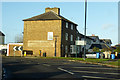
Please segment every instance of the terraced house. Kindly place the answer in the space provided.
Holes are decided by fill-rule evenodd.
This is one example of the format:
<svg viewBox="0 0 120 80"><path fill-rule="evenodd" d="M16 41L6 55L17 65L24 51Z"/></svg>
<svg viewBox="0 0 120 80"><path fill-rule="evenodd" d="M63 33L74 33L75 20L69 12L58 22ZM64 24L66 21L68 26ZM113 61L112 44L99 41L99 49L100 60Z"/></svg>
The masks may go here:
<svg viewBox="0 0 120 80"><path fill-rule="evenodd" d="M77 24L67 19L60 15L60 8L53 7L55 8L47 8L45 9L45 13L39 15L26 19L22 20L24 21L24 29L23 46L23 52L28 55L41 56L43 56L43 53L46 53L46 56L49 57L54 57L54 56L58 57L62 57L74 55L75 54L71 54L71 45L75 45L75 40L78 39L80 40L81 39L80 37L82 36L78 36ZM79 47L80 49L80 46Z"/></svg>

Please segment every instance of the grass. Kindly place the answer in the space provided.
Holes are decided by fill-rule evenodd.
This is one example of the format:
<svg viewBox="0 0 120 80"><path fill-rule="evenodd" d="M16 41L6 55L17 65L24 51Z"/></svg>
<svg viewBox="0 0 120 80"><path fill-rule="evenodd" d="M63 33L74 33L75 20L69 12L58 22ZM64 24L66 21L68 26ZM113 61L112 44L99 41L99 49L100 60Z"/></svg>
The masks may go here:
<svg viewBox="0 0 120 80"><path fill-rule="evenodd" d="M117 66L120 67L120 59L113 60L111 59L95 59L91 58L93 59L87 58L84 60L83 58L79 58L67 57L34 57L30 56L30 57L27 58L33 58L34 59L38 58L45 59L64 59L69 60L80 61L88 63L94 63L92 64L97 63L99 63L107 65Z"/></svg>
<svg viewBox="0 0 120 80"><path fill-rule="evenodd" d="M41 57L39 58L46 59L64 59L77 61L81 61L89 63L100 63L108 65L119 66L120 68L120 59L115 60L109 59L95 59L91 58L93 59L87 58L84 60L83 58L79 58L65 57Z"/></svg>

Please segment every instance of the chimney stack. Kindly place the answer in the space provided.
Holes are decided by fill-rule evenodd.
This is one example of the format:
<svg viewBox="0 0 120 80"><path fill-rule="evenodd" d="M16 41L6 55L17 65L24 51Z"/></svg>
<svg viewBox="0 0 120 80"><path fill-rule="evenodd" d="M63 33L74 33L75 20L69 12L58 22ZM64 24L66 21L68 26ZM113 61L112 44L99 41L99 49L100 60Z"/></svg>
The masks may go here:
<svg viewBox="0 0 120 80"><path fill-rule="evenodd" d="M92 34L92 36L95 36L95 34Z"/></svg>
<svg viewBox="0 0 120 80"><path fill-rule="evenodd" d="M53 8L47 7L49 8L45 8L45 12L53 11L58 15L60 15L60 8L55 7Z"/></svg>

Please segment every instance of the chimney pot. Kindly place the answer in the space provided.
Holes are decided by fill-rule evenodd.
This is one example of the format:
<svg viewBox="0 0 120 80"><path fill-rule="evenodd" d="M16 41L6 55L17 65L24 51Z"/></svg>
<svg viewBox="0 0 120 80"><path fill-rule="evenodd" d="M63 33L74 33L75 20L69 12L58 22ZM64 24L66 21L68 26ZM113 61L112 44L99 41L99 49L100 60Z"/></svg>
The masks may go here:
<svg viewBox="0 0 120 80"><path fill-rule="evenodd" d="M92 34L92 36L95 36L95 34Z"/></svg>

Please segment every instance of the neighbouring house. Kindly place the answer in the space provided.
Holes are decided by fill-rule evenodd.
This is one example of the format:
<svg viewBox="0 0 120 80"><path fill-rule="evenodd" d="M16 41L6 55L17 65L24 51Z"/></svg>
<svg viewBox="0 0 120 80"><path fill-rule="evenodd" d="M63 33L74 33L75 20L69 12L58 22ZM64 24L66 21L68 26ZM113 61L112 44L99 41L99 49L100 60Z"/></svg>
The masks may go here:
<svg viewBox="0 0 120 80"><path fill-rule="evenodd" d="M111 48L111 49L113 53L116 48L115 46L114 46L109 47Z"/></svg>
<svg viewBox="0 0 120 80"><path fill-rule="evenodd" d="M103 52L105 54L105 58L110 58L110 56L112 52L113 51L108 50L111 48L107 45L105 44L92 44L89 50L89 52L94 52L93 49L95 47L99 49L99 51L103 50L103 49L107 50Z"/></svg>
<svg viewBox="0 0 120 80"><path fill-rule="evenodd" d="M115 45L115 47L120 47L120 44L116 44L118 45Z"/></svg>
<svg viewBox="0 0 120 80"><path fill-rule="evenodd" d="M86 50L88 51L92 44L93 44L94 40L95 39L89 38L91 37L86 36ZM81 50L83 53L84 49L84 45L81 46ZM85 36L81 34L82 36L81 40L85 40L84 39Z"/></svg>
<svg viewBox="0 0 120 80"><path fill-rule="evenodd" d="M90 52L94 51L92 49L95 47L101 49L99 50L105 49L106 50L110 50L111 48L112 41L109 39L99 39L99 37L94 35L93 33L92 36L87 36L93 39L93 42L90 48L89 49Z"/></svg>
<svg viewBox="0 0 120 80"><path fill-rule="evenodd" d="M112 41L109 39L100 39L100 44L105 44L109 46L110 47L111 47Z"/></svg>
<svg viewBox="0 0 120 80"><path fill-rule="evenodd" d="M77 28L77 24L67 19L62 16L61 16L60 12L60 8L59 8L53 7L55 8L47 8L45 9L45 13L39 15L26 19L22 20L24 21L24 29L23 46L23 52L27 54L28 54L30 51L32 55L37 56L43 56L46 52L46 56L49 57L55 57L53 56L60 57L71 56L71 52L70 49L71 45L75 45L75 41L77 37L77 32L78 32Z"/></svg>
<svg viewBox="0 0 120 80"><path fill-rule="evenodd" d="M92 44L90 48L88 49L93 49L94 47L99 48L100 52L102 49L110 49L110 47L104 44Z"/></svg>
<svg viewBox="0 0 120 80"><path fill-rule="evenodd" d="M89 37L93 39L92 45L93 44L100 44L100 40L98 36L95 36L93 33L92 36L87 36Z"/></svg>
<svg viewBox="0 0 120 80"><path fill-rule="evenodd" d="M0 45L3 45L4 43L5 38L5 34L3 34L0 30Z"/></svg>

